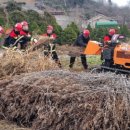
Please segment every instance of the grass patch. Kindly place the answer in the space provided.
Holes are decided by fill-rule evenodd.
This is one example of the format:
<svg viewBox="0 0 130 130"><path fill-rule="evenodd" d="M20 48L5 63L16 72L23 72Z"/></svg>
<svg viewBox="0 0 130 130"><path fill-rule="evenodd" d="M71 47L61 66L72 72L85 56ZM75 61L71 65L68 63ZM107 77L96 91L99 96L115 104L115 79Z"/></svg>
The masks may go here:
<svg viewBox="0 0 130 130"><path fill-rule="evenodd" d="M89 68L95 67L101 65L102 62L99 55L97 56L87 56L87 60ZM63 68L68 69L69 69L70 56L66 55L61 55L60 58L60 60L62 64ZM84 70L82 65L80 57L76 57L76 62L75 60L74 68L73 69L77 71L83 71Z"/></svg>
<svg viewBox="0 0 130 130"><path fill-rule="evenodd" d="M88 59L88 63L90 67L94 67L98 65L101 65L102 61L101 60L101 56L97 55L98 56L88 56L87 61Z"/></svg>

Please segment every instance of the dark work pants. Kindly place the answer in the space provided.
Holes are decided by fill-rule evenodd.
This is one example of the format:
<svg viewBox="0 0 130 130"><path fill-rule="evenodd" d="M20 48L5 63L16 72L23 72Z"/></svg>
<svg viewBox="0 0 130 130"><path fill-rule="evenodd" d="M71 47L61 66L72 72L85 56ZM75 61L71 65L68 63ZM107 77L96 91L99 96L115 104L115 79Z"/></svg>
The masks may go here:
<svg viewBox="0 0 130 130"><path fill-rule="evenodd" d="M51 55L52 59L57 62L59 59L56 51L53 51ZM50 54L49 50L48 53L46 50L44 53L45 56L49 56Z"/></svg>
<svg viewBox="0 0 130 130"><path fill-rule="evenodd" d="M51 55L52 59L57 63L60 68L62 67L62 66L59 59L56 51L53 51ZM44 54L45 56L49 56L50 52L48 51L49 52L45 51Z"/></svg>
<svg viewBox="0 0 130 130"><path fill-rule="evenodd" d="M86 55L82 54L80 55L82 64L85 70L86 69L88 68L87 62ZM76 57L70 57L70 63L69 67L72 68L75 62Z"/></svg>
<svg viewBox="0 0 130 130"><path fill-rule="evenodd" d="M10 45L13 45L15 43L16 39L9 36L5 39L4 44L5 47L10 47Z"/></svg>

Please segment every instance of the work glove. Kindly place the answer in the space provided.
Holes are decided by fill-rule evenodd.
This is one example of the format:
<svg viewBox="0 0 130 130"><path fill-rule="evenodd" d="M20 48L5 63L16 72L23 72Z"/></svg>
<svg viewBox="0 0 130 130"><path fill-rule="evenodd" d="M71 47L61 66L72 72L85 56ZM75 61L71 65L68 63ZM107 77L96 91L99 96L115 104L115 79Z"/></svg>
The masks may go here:
<svg viewBox="0 0 130 130"><path fill-rule="evenodd" d="M38 40L37 39L32 37L31 40L32 45L33 44L37 44L38 42Z"/></svg>
<svg viewBox="0 0 130 130"><path fill-rule="evenodd" d="M99 46L102 47L104 46L103 43L100 43Z"/></svg>

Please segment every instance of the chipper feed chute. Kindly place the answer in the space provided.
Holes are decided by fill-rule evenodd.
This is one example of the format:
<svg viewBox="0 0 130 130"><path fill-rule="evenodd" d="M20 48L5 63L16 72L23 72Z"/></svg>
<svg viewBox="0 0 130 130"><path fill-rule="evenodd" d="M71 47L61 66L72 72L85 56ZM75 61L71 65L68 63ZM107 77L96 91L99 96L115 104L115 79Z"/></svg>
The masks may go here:
<svg viewBox="0 0 130 130"><path fill-rule="evenodd" d="M89 41L86 48L85 49L84 54L89 55L101 55L101 50L102 50L100 45L102 44L96 41Z"/></svg>

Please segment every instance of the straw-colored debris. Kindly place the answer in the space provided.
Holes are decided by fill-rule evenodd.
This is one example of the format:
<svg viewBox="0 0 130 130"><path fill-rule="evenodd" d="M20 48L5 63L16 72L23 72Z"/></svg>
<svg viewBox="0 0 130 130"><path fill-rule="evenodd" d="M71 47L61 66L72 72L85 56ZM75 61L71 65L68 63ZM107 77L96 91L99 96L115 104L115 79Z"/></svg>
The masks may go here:
<svg viewBox="0 0 130 130"><path fill-rule="evenodd" d="M39 51L34 51L27 53L29 52L14 51L10 49L6 50L8 51L5 51L3 56L1 57L0 58L0 78L2 78L6 76L10 76L18 74L25 73L40 71L51 69L57 68L57 67L54 61L51 60L51 58L44 57L43 53L42 53Z"/></svg>
<svg viewBox="0 0 130 130"><path fill-rule="evenodd" d="M42 36L38 36L38 42L36 44L32 44L28 47L26 51L23 52L19 50L14 50L11 48L9 48L3 51L4 50L0 50L1 51L0 56L0 78L5 78L7 76L17 75L17 74L33 72L46 70L51 69L57 68L57 66L52 59L48 57L44 57L43 50L44 43L45 44L50 43L54 40L47 37Z"/></svg>

